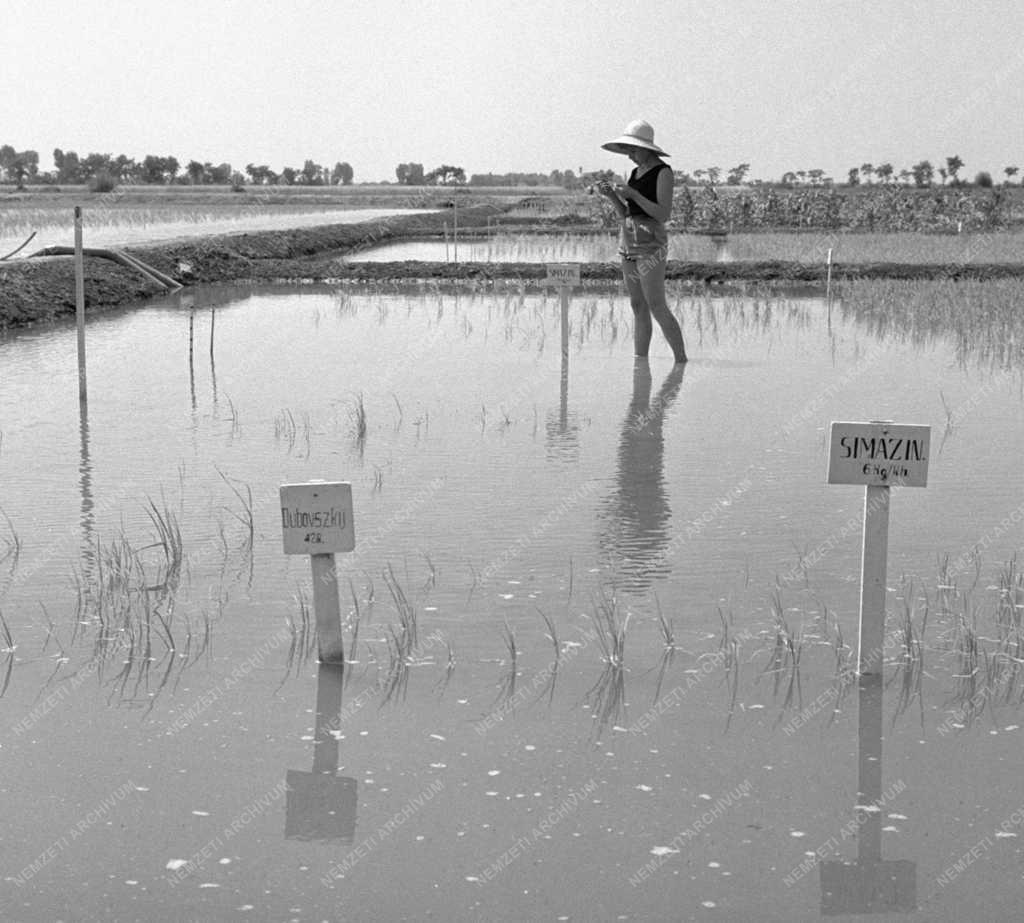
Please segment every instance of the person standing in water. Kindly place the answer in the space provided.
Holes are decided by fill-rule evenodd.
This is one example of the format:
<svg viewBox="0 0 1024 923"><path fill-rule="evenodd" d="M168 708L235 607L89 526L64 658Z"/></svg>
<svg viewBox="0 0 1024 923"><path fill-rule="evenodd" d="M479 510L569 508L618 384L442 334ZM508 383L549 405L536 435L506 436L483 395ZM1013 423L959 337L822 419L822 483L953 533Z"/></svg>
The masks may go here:
<svg viewBox="0 0 1024 923"><path fill-rule="evenodd" d="M647 357L653 330L652 318L657 321L674 354L676 363L686 363L687 356L680 326L668 307L664 287L668 245L666 223L671 213L674 183L672 169L661 159L669 155L654 143L654 129L646 121L638 120L627 125L622 135L602 145L603 149L626 155L636 165L626 183L603 180L596 184L597 190L611 202L621 219L619 247L623 274L634 315L634 344L636 357Z"/></svg>

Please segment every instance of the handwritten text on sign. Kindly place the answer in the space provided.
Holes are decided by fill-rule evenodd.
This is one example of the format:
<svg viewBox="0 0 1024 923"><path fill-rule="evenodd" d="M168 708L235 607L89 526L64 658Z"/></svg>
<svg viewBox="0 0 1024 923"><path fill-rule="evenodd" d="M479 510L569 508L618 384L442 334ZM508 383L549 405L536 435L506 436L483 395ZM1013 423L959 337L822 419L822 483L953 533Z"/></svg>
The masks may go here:
<svg viewBox="0 0 1024 923"><path fill-rule="evenodd" d="M541 283L545 285L568 286L580 285L580 263L566 263L564 264L546 264L547 277Z"/></svg>
<svg viewBox="0 0 1024 923"><path fill-rule="evenodd" d="M285 554L323 554L354 551L355 543L351 484L346 482L312 482L303 484L284 485L280 486L281 515Z"/></svg>
<svg viewBox="0 0 1024 923"><path fill-rule="evenodd" d="M930 426L874 422L868 423L833 422L831 426L828 476L828 484L853 484L873 486L894 486L923 487L927 484L930 438Z"/></svg>

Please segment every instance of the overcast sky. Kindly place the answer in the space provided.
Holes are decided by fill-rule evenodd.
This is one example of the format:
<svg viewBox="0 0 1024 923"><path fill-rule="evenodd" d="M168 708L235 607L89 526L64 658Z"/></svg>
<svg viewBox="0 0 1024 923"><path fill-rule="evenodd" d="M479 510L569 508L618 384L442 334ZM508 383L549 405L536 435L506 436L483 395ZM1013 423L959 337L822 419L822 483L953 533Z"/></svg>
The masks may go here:
<svg viewBox="0 0 1024 923"><path fill-rule="evenodd" d="M633 118L646 118L679 170L751 163L751 177L776 178L788 170L821 168L838 180L855 164L892 162L896 172L926 158L937 166L954 153L964 160L963 176L987 169L1002 180L1005 165L1024 165L1024 5L1018 0L857 0L718 0L621 0L615 3L533 0L372 0L163 2L110 0L101 4L8 0L0 25L0 143L40 151L41 169L52 169L52 150L176 156L183 165L189 160L301 167L307 157L327 166L348 160L358 181L394 180L398 162L459 165L468 173L625 167L625 159L599 150Z"/></svg>

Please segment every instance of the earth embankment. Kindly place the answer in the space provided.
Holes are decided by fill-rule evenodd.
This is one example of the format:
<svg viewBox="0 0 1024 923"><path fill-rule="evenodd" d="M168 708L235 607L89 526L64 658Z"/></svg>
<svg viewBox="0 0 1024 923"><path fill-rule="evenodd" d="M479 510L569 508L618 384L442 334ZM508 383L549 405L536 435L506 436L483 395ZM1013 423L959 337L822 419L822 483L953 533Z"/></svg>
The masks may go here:
<svg viewBox="0 0 1024 923"><path fill-rule="evenodd" d="M535 263L361 263L344 260L360 250L390 240L437 235L451 219L450 211L398 216L371 223L327 225L294 230L254 232L182 239L124 250L186 286L214 282L297 280L322 281L363 280L384 281L427 278L449 281L468 278L479 281L506 279L538 280L545 275L545 266ZM69 256L37 256L0 263L0 326L22 326L75 313L74 262ZM825 283L827 267L797 262L668 262L667 278L705 283ZM832 265L833 281L870 278L909 279L985 279L1024 275L1024 264L971 264L870 263ZM162 292L152 281L105 259L90 258L85 261L85 296L87 309L94 310L146 300ZM491 204L459 209L459 226L469 232L487 227L489 220L506 209ZM621 277L616 263L594 263L581 266L582 279L614 281ZM535 229L552 233L570 230L563 221L528 219ZM503 214L502 227L511 223Z"/></svg>

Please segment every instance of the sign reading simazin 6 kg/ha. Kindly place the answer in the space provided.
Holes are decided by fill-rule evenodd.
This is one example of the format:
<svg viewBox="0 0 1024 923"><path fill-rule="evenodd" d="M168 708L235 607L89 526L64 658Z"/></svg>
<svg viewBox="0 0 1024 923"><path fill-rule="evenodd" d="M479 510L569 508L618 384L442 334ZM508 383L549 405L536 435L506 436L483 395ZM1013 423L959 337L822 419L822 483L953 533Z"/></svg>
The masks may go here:
<svg viewBox="0 0 1024 923"><path fill-rule="evenodd" d="M930 440L930 427L926 425L896 424L885 422L832 422L830 434L828 484L853 484L879 487L884 486L926 487L927 481Z"/></svg>
<svg viewBox="0 0 1024 923"><path fill-rule="evenodd" d="M351 483L315 481L307 483L280 486L280 496L284 553L312 555L354 551L355 542Z"/></svg>

